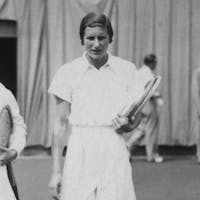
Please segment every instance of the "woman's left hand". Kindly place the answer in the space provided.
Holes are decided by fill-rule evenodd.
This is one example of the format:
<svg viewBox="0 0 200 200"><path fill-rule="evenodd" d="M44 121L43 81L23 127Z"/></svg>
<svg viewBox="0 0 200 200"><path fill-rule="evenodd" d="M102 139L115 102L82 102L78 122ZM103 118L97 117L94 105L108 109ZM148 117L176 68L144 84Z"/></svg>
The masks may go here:
<svg viewBox="0 0 200 200"><path fill-rule="evenodd" d="M10 149L4 152L1 152L0 155L0 166L6 165L7 164L15 159L16 159L17 155L17 151L13 149Z"/></svg>
<svg viewBox="0 0 200 200"><path fill-rule="evenodd" d="M118 134L121 134L132 131L134 129L138 126L141 120L141 116L139 115L136 117L133 116L131 119L131 120L126 117L125 117L118 115L112 120L112 125L115 130Z"/></svg>

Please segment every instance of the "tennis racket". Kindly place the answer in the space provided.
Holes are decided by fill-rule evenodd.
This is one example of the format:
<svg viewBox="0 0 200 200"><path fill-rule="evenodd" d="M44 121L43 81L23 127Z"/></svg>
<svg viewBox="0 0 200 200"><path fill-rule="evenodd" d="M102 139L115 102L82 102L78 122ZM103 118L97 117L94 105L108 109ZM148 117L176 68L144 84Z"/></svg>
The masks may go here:
<svg viewBox="0 0 200 200"><path fill-rule="evenodd" d="M130 119L131 119L132 116L137 116L141 111L144 106L153 95L157 88L160 83L161 79L161 77L160 76L156 76L156 77L152 79L152 80L148 82L146 86L143 94L141 98L136 104L134 103L126 110L122 116L124 116Z"/></svg>
<svg viewBox="0 0 200 200"><path fill-rule="evenodd" d="M12 117L11 113L10 108L9 106L4 106L0 113L0 154L4 152L8 151L10 137L13 131L13 124ZM16 199L19 200L19 198L16 181L15 178L13 171L12 164L10 163L9 162L6 166L7 170L8 178L10 182L10 184L14 192Z"/></svg>
<svg viewBox="0 0 200 200"><path fill-rule="evenodd" d="M138 117L141 112L141 111L151 97L152 97L158 86L160 84L161 78L160 76L156 76L156 77L149 81L145 87L144 93L143 94L141 98L137 103L133 102L133 104L132 104L121 112L120 115L121 116L127 117L130 121L134 115L135 120L135 124L134 128L136 128L139 124L140 121ZM125 130L125 132L129 132L132 130L128 128L127 129L126 131L126 126L123 126L118 129L115 131L119 134L122 134Z"/></svg>
<svg viewBox="0 0 200 200"><path fill-rule="evenodd" d="M0 113L0 153L7 151L9 146L9 140L13 130L13 125L12 118L9 106L5 106L5 108L4 106Z"/></svg>

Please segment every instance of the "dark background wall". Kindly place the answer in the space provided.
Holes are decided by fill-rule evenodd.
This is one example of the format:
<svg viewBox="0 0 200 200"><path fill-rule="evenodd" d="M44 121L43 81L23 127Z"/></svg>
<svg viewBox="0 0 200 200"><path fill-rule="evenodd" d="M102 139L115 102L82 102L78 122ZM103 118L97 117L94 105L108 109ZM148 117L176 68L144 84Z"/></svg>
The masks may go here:
<svg viewBox="0 0 200 200"><path fill-rule="evenodd" d="M1 82L14 93L15 97L17 93L17 47L16 26L16 22L7 20L0 20L0 82Z"/></svg>

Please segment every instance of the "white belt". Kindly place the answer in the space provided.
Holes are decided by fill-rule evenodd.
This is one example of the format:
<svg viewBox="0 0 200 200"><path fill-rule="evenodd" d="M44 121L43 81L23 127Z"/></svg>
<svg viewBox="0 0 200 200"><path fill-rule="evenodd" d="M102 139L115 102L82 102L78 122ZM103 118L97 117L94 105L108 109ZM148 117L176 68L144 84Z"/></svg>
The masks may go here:
<svg viewBox="0 0 200 200"><path fill-rule="evenodd" d="M90 125L76 124L72 124L72 128L73 127L77 128L75 127L80 128L109 128L113 129L114 128L110 125Z"/></svg>

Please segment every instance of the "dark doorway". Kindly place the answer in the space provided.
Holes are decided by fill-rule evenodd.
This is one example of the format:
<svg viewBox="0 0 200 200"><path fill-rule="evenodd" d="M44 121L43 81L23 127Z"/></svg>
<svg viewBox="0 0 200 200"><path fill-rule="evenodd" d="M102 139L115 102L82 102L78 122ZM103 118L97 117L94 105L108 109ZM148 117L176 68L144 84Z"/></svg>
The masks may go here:
<svg viewBox="0 0 200 200"><path fill-rule="evenodd" d="M16 23L15 21L5 20L0 20L0 82L2 82L6 87L12 91L15 96L16 96L17 90L17 46L16 27Z"/></svg>
<svg viewBox="0 0 200 200"><path fill-rule="evenodd" d="M16 94L16 88L17 90L16 83L17 85L16 80L16 38L4 38L0 37L0 82L2 82L6 87L12 91L15 96Z"/></svg>

